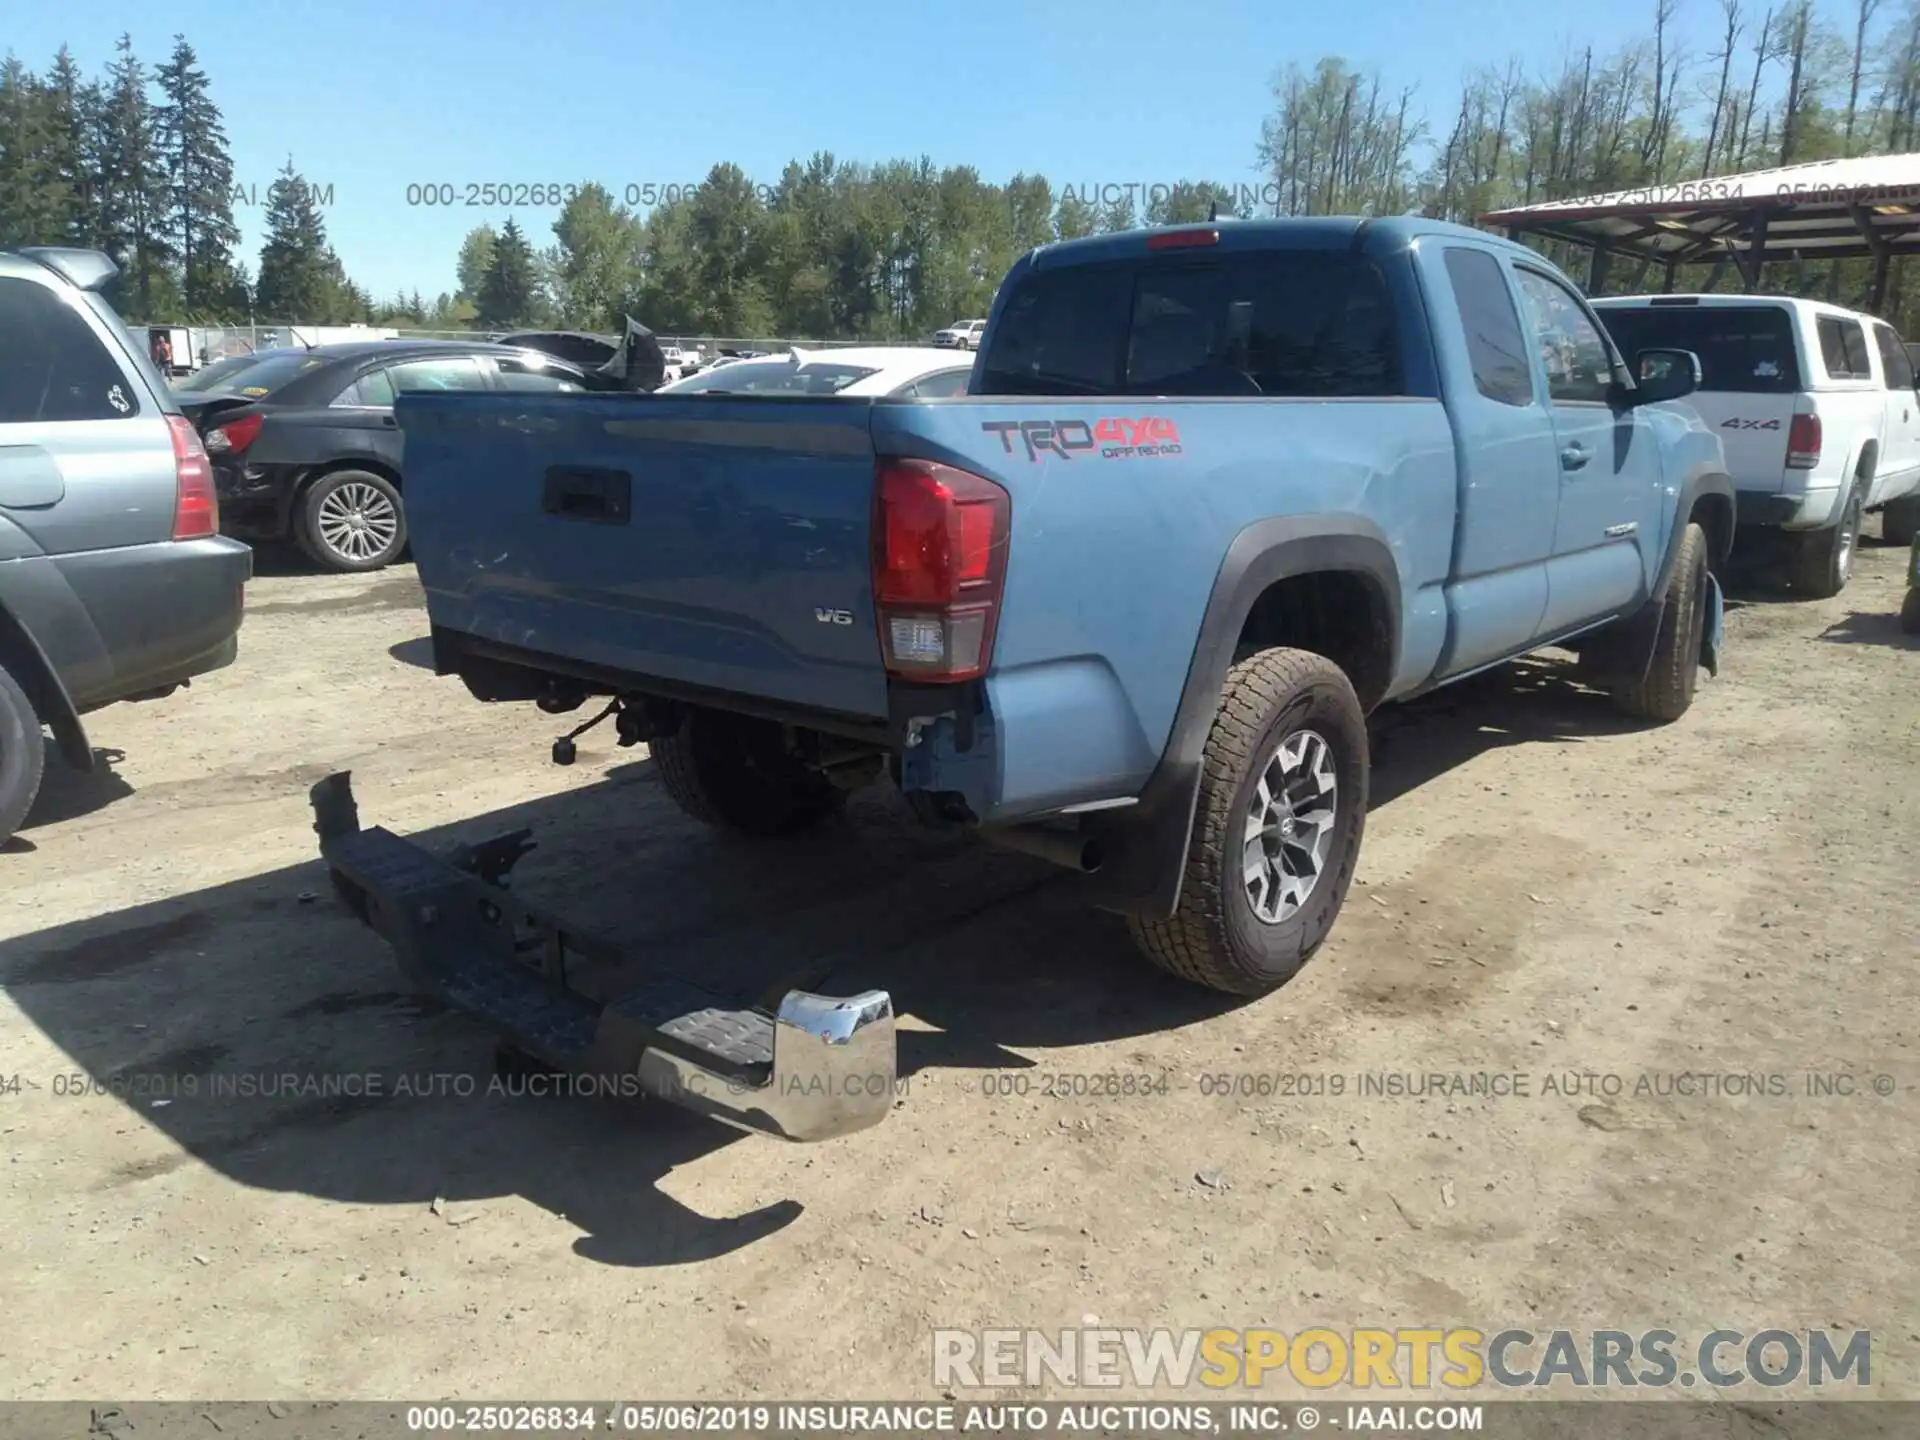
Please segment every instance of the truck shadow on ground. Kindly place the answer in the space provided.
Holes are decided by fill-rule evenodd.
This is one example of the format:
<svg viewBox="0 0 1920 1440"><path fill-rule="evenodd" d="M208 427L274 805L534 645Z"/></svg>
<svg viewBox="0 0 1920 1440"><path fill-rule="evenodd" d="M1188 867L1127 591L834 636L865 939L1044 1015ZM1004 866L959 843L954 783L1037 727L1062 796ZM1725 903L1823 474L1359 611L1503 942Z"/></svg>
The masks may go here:
<svg viewBox="0 0 1920 1440"><path fill-rule="evenodd" d="M40 790L20 829L22 833L92 814L134 794L134 788L114 768L127 757L121 750L93 747L94 768L89 774L69 766L52 739L45 740L45 773Z"/></svg>
<svg viewBox="0 0 1920 1440"><path fill-rule="evenodd" d="M195 1160L246 1186L352 1203L427 1207L440 1198L448 1216L520 1195L581 1230L577 1255L631 1267L696 1263L749 1245L799 1220L802 1203L788 1198L732 1216L701 1215L659 1186L672 1171L731 1143L773 1146L655 1103L504 1093L494 1082L491 1041L474 1020L404 993L386 945L339 909L319 860L0 942L0 986L70 1060L64 1076L26 1076L49 1104L57 1089L106 1088L157 1131L126 1147L139 1158L85 1179L99 1189L155 1186ZM1121 922L1084 906L1071 876L1031 859L918 827L884 788L860 796L847 817L799 844L767 847L709 833L680 818L644 761L611 764L599 783L413 836L434 848L531 825L540 845L513 874L515 890L634 955L744 997L800 985L834 994L885 985L911 1026L900 1033L900 1070L1019 1068L1035 1063L1019 1051L1111 1042L1204 1022L1241 1003L1165 978L1134 955ZM1597 743L1634 727L1569 678L1566 664L1535 660L1469 681L1382 719L1374 805L1389 826L1397 798L1487 750L1518 743ZM887 1144L883 1133L815 1150L827 1175L839 1145ZM364 823L382 822L378 793L359 796ZM890 1125L916 1123L910 1097ZM605 747L581 758L604 764L621 753Z"/></svg>

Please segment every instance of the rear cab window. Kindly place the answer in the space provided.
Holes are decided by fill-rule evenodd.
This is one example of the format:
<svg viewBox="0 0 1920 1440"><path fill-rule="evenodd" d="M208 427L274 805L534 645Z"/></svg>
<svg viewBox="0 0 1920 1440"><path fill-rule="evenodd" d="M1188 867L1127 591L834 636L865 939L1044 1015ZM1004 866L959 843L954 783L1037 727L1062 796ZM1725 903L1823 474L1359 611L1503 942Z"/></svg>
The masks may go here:
<svg viewBox="0 0 1920 1440"><path fill-rule="evenodd" d="M24 278L0 276L0 415L0 423L37 423L124 419L140 413L146 399L74 303L54 287Z"/></svg>
<svg viewBox="0 0 1920 1440"><path fill-rule="evenodd" d="M1385 278L1373 260L1344 250L1277 250L1151 257L1030 271L1007 301L981 363L977 395L1106 394L1273 397L1397 396L1405 393L1392 301Z"/></svg>
<svg viewBox="0 0 1920 1440"><path fill-rule="evenodd" d="M1653 348L1674 348L1693 351L1702 363L1701 391L1756 394L1791 394L1803 388L1792 319L1788 309L1779 305L1666 306L1599 306L1597 312L1629 366L1640 351Z"/></svg>
<svg viewBox="0 0 1920 1440"><path fill-rule="evenodd" d="M1477 390L1486 397L1509 406L1527 406L1534 400L1534 385L1519 317L1500 262L1490 252L1463 246L1449 246L1443 256L1468 349L1469 359Z"/></svg>

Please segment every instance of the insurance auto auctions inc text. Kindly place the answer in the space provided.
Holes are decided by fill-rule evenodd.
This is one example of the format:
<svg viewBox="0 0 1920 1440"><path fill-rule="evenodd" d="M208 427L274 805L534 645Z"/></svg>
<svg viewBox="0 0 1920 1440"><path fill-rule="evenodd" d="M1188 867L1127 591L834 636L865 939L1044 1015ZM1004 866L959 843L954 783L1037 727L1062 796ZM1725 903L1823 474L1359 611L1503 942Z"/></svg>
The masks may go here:
<svg viewBox="0 0 1920 1440"><path fill-rule="evenodd" d="M1306 1328L1290 1334L1274 1329L1145 1330L1126 1328L935 1330L932 1337L932 1383L946 1392L964 1388L1008 1389L1039 1386L1236 1389L1293 1383L1308 1389L1465 1391L1479 1387L1537 1390L1561 1384L1576 1389L1787 1387L1868 1386L1871 1378L1872 1332L1715 1329L1691 1345L1671 1330L1484 1330L1436 1327Z"/></svg>

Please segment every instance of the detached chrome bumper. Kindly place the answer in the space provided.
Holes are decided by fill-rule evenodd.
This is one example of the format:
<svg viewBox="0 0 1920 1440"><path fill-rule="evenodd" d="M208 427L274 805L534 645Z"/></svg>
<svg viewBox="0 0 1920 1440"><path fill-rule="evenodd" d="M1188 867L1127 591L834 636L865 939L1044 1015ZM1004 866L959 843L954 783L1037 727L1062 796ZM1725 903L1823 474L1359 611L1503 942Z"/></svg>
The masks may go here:
<svg viewBox="0 0 1920 1440"><path fill-rule="evenodd" d="M829 1139L877 1125L893 1106L896 1084L895 1020L890 996L879 989L843 999L790 990L775 1013L739 1006L669 974L643 972L632 960L510 896L503 887L508 871L533 846L525 829L439 857L383 828L361 830L347 772L324 778L310 791L322 853L342 901L392 945L403 972L417 989L484 1019L509 1045L556 1069L595 1076L637 1075L644 1090L662 1099L738 1128L799 1142Z"/></svg>

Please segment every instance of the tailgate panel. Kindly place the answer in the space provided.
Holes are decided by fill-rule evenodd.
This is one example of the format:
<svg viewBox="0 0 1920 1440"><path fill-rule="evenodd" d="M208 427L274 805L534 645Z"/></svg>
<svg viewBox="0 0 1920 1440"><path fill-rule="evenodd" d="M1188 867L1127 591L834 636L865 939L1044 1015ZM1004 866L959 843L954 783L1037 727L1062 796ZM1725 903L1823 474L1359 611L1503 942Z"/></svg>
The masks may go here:
<svg viewBox="0 0 1920 1440"><path fill-rule="evenodd" d="M1738 489L1775 494L1782 489L1787 472L1785 464L1789 435L1798 397L1792 394L1697 391L1685 399L1723 443L1728 471Z"/></svg>
<svg viewBox="0 0 1920 1440"><path fill-rule="evenodd" d="M405 438L405 494L414 551L434 624L543 653L684 683L864 716L886 715L887 693L871 598L869 543L874 464L867 402L826 398L675 399L655 396L407 395L395 407Z"/></svg>

